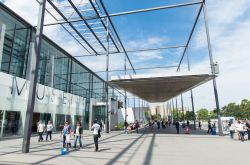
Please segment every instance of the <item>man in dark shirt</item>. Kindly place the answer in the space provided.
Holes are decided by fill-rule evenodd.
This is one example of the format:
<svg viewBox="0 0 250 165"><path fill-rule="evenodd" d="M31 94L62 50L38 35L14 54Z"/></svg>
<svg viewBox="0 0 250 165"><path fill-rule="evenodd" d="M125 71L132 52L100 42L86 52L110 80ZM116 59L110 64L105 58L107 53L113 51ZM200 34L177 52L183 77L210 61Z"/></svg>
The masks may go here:
<svg viewBox="0 0 250 165"><path fill-rule="evenodd" d="M250 122L249 119L246 123L246 125L248 136L248 140L250 140Z"/></svg>
<svg viewBox="0 0 250 165"><path fill-rule="evenodd" d="M178 135L179 133L179 128L180 124L178 120L175 124L177 132Z"/></svg>

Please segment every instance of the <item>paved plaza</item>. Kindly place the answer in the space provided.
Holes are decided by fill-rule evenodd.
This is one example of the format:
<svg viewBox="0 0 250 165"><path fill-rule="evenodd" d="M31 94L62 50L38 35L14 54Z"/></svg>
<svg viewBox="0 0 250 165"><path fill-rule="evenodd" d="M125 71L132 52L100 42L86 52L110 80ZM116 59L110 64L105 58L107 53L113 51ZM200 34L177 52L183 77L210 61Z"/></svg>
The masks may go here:
<svg viewBox="0 0 250 165"><path fill-rule="evenodd" d="M52 165L57 164L64 165L75 165L79 164L86 165L109 165L113 164L128 165L150 165L168 164L177 165L199 165L224 164L228 165L243 164L249 164L250 141L242 142L231 140L227 136L223 137L208 135L203 130L195 131L191 131L190 135L181 134L177 135L174 128L169 128L158 130L155 128L150 128L138 134L134 133L126 135L120 132L113 132L109 134L102 134L99 145L100 151L95 153L91 132L87 131L84 132L85 135L83 139L84 144L84 148L75 150L71 148L71 152L67 155L61 155L60 151L62 144L61 138L59 134L53 134L53 141L37 143L37 137L32 137L30 153L26 154L21 153L21 145L22 139L16 139L0 141L0 164L37 164Z"/></svg>

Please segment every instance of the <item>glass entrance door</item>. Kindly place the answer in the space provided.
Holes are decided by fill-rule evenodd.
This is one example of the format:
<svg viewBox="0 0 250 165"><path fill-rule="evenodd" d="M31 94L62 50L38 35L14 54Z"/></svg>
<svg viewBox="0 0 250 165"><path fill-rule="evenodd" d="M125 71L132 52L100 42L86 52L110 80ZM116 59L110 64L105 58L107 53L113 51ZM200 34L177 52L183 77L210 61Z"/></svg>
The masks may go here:
<svg viewBox="0 0 250 165"><path fill-rule="evenodd" d="M106 120L106 109L105 105L98 106L94 105L96 106L93 106L93 113L92 111L93 115L92 114L93 118L93 122L96 118L98 121L102 121L100 120L104 121L105 124Z"/></svg>

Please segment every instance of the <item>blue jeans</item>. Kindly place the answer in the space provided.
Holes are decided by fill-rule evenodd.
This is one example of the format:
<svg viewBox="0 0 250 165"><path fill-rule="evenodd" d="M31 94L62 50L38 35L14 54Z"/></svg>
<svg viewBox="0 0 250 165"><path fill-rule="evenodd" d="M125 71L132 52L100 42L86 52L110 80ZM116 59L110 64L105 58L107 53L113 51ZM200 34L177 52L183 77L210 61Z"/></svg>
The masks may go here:
<svg viewBox="0 0 250 165"><path fill-rule="evenodd" d="M230 138L233 139L234 137L234 131L230 131Z"/></svg>
<svg viewBox="0 0 250 165"><path fill-rule="evenodd" d="M76 149L77 141L78 139L79 141L80 147L82 147L81 136L80 134L79 136L75 136L74 142L74 146Z"/></svg>
<svg viewBox="0 0 250 165"><path fill-rule="evenodd" d="M125 127L124 132L126 135L128 132L128 131L127 127Z"/></svg>

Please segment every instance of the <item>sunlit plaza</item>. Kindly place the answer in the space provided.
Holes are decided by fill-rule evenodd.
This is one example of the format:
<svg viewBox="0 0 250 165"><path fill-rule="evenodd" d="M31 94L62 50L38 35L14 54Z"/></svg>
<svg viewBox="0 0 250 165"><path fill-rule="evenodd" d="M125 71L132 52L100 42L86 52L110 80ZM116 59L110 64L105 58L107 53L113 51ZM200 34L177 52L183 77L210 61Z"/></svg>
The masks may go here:
<svg viewBox="0 0 250 165"><path fill-rule="evenodd" d="M110 165L114 164L139 165L172 164L202 165L215 164L247 164L250 151L250 93L248 72L250 68L249 53L249 39L250 17L249 2L245 0L235 2L208 0L193 1L183 0L155 1L90 0L0 0L0 164L42 164L46 165L61 164L84 164L88 165L103 164Z"/></svg>

